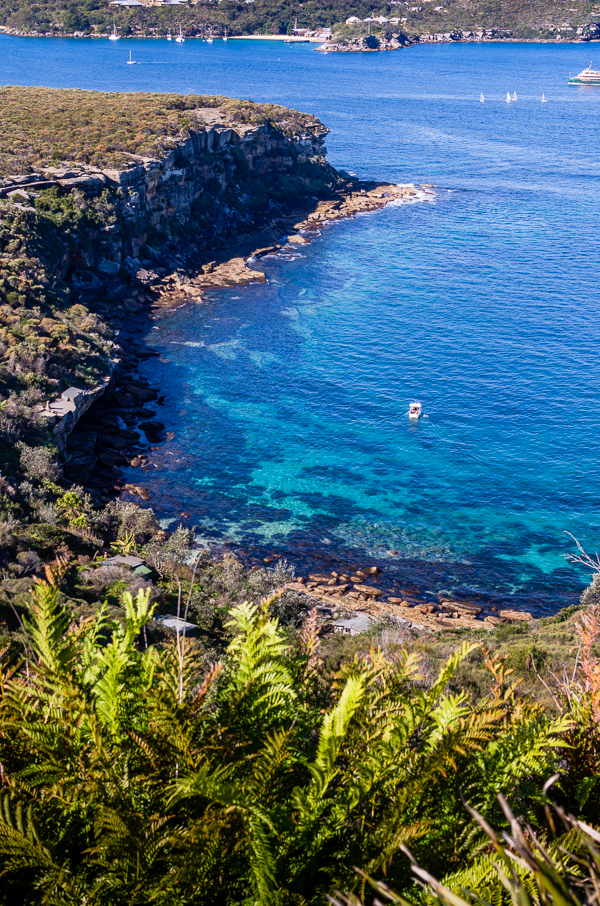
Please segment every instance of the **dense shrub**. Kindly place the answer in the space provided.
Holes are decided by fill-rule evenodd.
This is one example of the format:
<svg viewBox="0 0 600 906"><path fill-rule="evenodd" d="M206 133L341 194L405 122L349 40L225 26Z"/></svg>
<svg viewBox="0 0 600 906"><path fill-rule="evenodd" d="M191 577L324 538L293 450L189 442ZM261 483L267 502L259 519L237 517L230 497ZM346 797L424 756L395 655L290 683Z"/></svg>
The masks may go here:
<svg viewBox="0 0 600 906"><path fill-rule="evenodd" d="M269 605L238 604L226 621L230 640L221 662L207 665L203 652L182 638L148 647L146 629L152 614L147 594L123 595L122 619L109 619L105 610L77 625L61 603L56 575L32 588L25 630L26 663L3 661L9 675L0 686L0 762L7 791L0 814L0 903L12 906L48 902L112 906L116 903L203 904L324 904L330 891L360 887L354 866L388 881L406 894L415 894L403 848L409 846L422 870L450 878L474 863L486 868L488 842L483 828L474 828L463 802L467 797L489 824L515 832L496 795L504 789L520 819L538 832L545 827L543 785L561 770L563 796L569 809L582 811L575 792L593 784L597 771L600 678L590 650L600 631L598 613L582 622L580 668L566 689L564 712L554 719L537 703L519 698L501 661L485 657L493 681L489 695L475 704L467 694L448 691L448 683L473 646L461 645L430 684L422 685L417 656L405 649L390 657L377 650L342 665L327 688L319 683L319 640L313 613L293 639L285 635L268 613ZM492 902L502 903L500 886Z"/></svg>
<svg viewBox="0 0 600 906"><path fill-rule="evenodd" d="M172 150L195 129L204 129L203 110L219 108L224 124L272 124L287 136L310 131L325 132L317 117L274 105L262 104L216 96L107 92L6 86L0 89L0 175L28 173L32 170L64 163L126 168L131 165L132 155L159 157ZM51 191L45 193L35 206L58 225L74 229L81 218L91 221L100 216L105 224L111 207L109 196L104 194L93 204L84 201L81 193L61 195Z"/></svg>
<svg viewBox="0 0 600 906"><path fill-rule="evenodd" d="M80 32L87 34L109 33L114 19L122 35L163 36L182 27L186 35L223 34L226 27L229 34L293 34L295 19L299 28L338 27L352 14L362 19L368 16L402 17L407 20L401 27L410 33L445 32L458 28L476 30L483 28L509 29L523 38L539 40L540 36L551 37L558 30L567 37L574 33L565 20L574 25L589 23L590 7L582 0L571 0L569 8L558 7L546 0L525 4L517 0L478 0L448 0L436 8L435 4L392 3L379 0L256 0L250 2L205 0L176 7L157 6L129 9L100 4L94 0L73 0L66 5L58 0L39 0L35 5L23 0L0 0L0 22L13 28L52 34Z"/></svg>

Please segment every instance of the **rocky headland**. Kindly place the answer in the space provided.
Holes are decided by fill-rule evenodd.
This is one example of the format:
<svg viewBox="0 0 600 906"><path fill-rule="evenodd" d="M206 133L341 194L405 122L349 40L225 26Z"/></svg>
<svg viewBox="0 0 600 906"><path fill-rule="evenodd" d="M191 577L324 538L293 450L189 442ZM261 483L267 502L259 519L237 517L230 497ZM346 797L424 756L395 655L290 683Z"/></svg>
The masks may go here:
<svg viewBox="0 0 600 906"><path fill-rule="evenodd" d="M93 92L0 88L0 444L3 465L0 480L0 591L0 617L11 623L25 585L49 562L77 559L70 581L83 614L101 574L107 582L150 581L164 550L193 541L188 529L177 529L171 536L157 524L147 483L132 476L152 468L152 457L172 440L161 417L161 388L139 374L140 363L159 354L144 341L150 322L177 308L202 303L204 294L215 288L265 280L260 259L302 247L338 220L376 211L388 204L427 201L434 187L362 182L329 166L324 145L327 129L314 117L278 107L211 97L163 95L104 95ZM459 629L478 633L531 621L530 614L512 611L491 595L450 595L442 572L418 585L410 563L401 574L389 563L332 559L325 551L298 551L297 573L285 568L278 582L284 607L300 615L313 608L324 633L335 626L351 633L388 620L420 634ZM229 562L234 552L242 576L263 575L282 555L261 550L237 551L225 543L210 556ZM142 552L150 569L138 557L130 578L128 562L98 567L97 558L109 546ZM91 587L76 578L88 564Z"/></svg>
<svg viewBox="0 0 600 906"><path fill-rule="evenodd" d="M31 522L51 535L63 522L72 532L102 521L103 508L116 499L141 506L150 499L147 488L125 478L124 468L148 469L148 451L170 439L160 418L161 391L138 375L139 362L158 354L135 338L147 322L181 306L201 303L206 290L265 280L259 259L306 244L336 220L375 211L392 202L410 202L430 198L431 188L362 182L333 169L326 160L325 127L314 117L279 108L217 98L140 95L103 95L93 92L0 88L4 140L0 140L0 351L2 370L0 425L4 467L0 483L0 511L7 538L4 559L20 549L23 556Z"/></svg>
<svg viewBox="0 0 600 906"><path fill-rule="evenodd" d="M404 49L421 44L461 43L523 42L523 35L510 29L494 28L483 28L478 30L456 29L440 32L436 31L416 33L407 33L388 29L374 34L344 34L334 35L331 40L320 45L316 50L326 53L335 52L341 53L374 52ZM600 40L600 23L593 22L577 28L574 33L564 37L561 33L549 33L543 37L539 35L529 40L557 43L577 41L581 43Z"/></svg>

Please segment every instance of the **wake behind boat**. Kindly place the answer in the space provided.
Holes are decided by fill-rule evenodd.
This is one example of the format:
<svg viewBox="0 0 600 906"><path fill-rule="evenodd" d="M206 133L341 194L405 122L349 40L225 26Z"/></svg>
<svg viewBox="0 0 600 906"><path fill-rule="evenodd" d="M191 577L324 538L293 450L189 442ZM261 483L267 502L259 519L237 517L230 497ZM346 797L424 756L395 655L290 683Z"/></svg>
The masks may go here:
<svg viewBox="0 0 600 906"><path fill-rule="evenodd" d="M590 65L576 76L574 77L569 76L569 84L600 85L600 71L592 70L592 64L590 61Z"/></svg>

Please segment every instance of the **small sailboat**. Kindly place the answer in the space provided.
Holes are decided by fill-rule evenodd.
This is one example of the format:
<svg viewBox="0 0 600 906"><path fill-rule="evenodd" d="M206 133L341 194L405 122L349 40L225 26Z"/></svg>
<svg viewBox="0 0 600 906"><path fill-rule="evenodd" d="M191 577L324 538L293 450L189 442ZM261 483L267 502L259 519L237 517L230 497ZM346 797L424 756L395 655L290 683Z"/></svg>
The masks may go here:
<svg viewBox="0 0 600 906"><path fill-rule="evenodd" d="M172 36L170 32L169 32L166 37L167 42L168 41L172 41Z"/></svg>
<svg viewBox="0 0 600 906"><path fill-rule="evenodd" d="M422 413L422 404L418 401L412 401L409 406L408 416L410 420L418 420Z"/></svg>
<svg viewBox="0 0 600 906"><path fill-rule="evenodd" d="M513 93L512 101L517 101L517 95L515 90Z"/></svg>
<svg viewBox="0 0 600 906"><path fill-rule="evenodd" d="M227 34L227 30L225 26L225 28L223 37L223 41L226 42L228 39Z"/></svg>
<svg viewBox="0 0 600 906"><path fill-rule="evenodd" d="M178 43L184 43L185 39L182 34L182 29L180 24L180 31L179 35L175 38L175 42Z"/></svg>
<svg viewBox="0 0 600 906"><path fill-rule="evenodd" d="M481 93L480 96L480 101L482 104L485 100L483 93Z"/></svg>
<svg viewBox="0 0 600 906"><path fill-rule="evenodd" d="M547 99L545 97L544 93L542 94L541 103L547 103Z"/></svg>
<svg viewBox="0 0 600 906"><path fill-rule="evenodd" d="M213 29L210 29L208 39L207 37L206 42L211 44L213 43L212 30Z"/></svg>
<svg viewBox="0 0 600 906"><path fill-rule="evenodd" d="M131 65L136 63L137 62L132 59L132 53L130 49L129 55L129 59L127 60L127 64Z"/></svg>
<svg viewBox="0 0 600 906"><path fill-rule="evenodd" d="M512 102L511 101L510 93L508 91L506 97L506 102L508 103Z"/></svg>
<svg viewBox="0 0 600 906"><path fill-rule="evenodd" d="M118 36L115 23L113 21L113 30L112 34L109 35L109 40L111 41L115 41L119 40L119 36Z"/></svg>

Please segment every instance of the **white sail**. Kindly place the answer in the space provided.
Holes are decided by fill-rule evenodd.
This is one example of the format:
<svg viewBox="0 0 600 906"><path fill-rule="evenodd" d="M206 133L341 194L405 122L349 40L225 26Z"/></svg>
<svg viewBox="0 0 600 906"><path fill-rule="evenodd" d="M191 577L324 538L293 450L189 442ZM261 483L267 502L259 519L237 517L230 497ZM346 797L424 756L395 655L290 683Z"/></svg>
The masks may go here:
<svg viewBox="0 0 600 906"><path fill-rule="evenodd" d="M480 95L480 102L482 102L483 103L485 99L484 100L484 96L482 92Z"/></svg>
<svg viewBox="0 0 600 906"><path fill-rule="evenodd" d="M517 101L517 96L516 92L513 92L513 96L512 99L513 101Z"/></svg>
<svg viewBox="0 0 600 906"><path fill-rule="evenodd" d="M114 22L113 23L113 31L111 35L109 35L109 40L114 41L118 41L119 37L116 30L116 26Z"/></svg>
<svg viewBox="0 0 600 906"><path fill-rule="evenodd" d="M507 91L507 94L506 99L507 103L510 103L511 99L510 95Z"/></svg>

